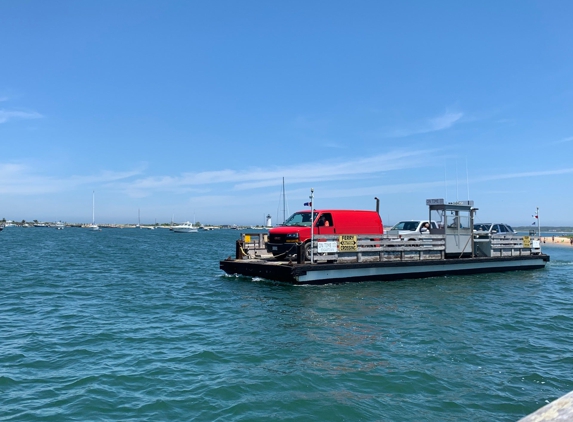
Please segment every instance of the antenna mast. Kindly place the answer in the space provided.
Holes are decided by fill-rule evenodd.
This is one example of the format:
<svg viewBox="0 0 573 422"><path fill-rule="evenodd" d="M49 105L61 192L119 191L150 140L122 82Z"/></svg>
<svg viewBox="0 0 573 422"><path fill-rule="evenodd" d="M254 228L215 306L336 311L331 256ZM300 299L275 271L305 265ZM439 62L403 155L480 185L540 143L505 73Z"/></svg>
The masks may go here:
<svg viewBox="0 0 573 422"><path fill-rule="evenodd" d="M467 161L467 155L466 157L466 176L467 194L467 199L469 202L470 198L469 183L469 175Z"/></svg>
<svg viewBox="0 0 573 422"><path fill-rule="evenodd" d="M541 240L540 222L539 215L539 207L537 207L536 210L537 221L538 227L538 236L540 239Z"/></svg>
<svg viewBox="0 0 573 422"><path fill-rule="evenodd" d="M447 178L447 162L445 162L444 169L444 176L445 194L445 199L447 203L448 197Z"/></svg>
<svg viewBox="0 0 573 422"><path fill-rule="evenodd" d="M459 201L459 190L458 173L458 163L456 158L456 201Z"/></svg>
<svg viewBox="0 0 573 422"><path fill-rule="evenodd" d="M311 193L309 197L310 198L311 212L311 231L310 229L311 235L311 240L309 245L311 249L310 254L311 260L311 264L315 263L314 262L313 245L314 247L314 190L315 189L311 188Z"/></svg>

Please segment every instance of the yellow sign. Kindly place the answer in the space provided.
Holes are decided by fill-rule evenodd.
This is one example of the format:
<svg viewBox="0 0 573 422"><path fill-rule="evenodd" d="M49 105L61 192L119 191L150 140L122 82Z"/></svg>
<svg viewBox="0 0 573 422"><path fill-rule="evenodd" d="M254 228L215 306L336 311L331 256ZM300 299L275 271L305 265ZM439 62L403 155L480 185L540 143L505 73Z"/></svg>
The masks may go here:
<svg viewBox="0 0 573 422"><path fill-rule="evenodd" d="M250 235L245 235L244 240L245 243L250 243L251 240Z"/></svg>
<svg viewBox="0 0 573 422"><path fill-rule="evenodd" d="M530 236L523 236L523 247L526 248L530 248L531 246L530 240Z"/></svg>
<svg viewBox="0 0 573 422"><path fill-rule="evenodd" d="M341 252L351 252L356 251L358 250L357 241L357 236L355 235L341 235L343 236L339 236L339 241L338 250Z"/></svg>

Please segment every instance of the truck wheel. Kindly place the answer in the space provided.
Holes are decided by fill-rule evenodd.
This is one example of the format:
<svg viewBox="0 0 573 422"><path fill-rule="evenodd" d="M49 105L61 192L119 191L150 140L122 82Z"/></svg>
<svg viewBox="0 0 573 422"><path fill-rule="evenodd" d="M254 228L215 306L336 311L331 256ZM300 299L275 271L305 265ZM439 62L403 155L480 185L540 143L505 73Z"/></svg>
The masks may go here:
<svg viewBox="0 0 573 422"><path fill-rule="evenodd" d="M305 261L310 261L311 259L311 253L310 242L306 242L303 247L304 247L304 255Z"/></svg>
<svg viewBox="0 0 573 422"><path fill-rule="evenodd" d="M411 238L413 239L408 239L409 242L413 242L418 240L419 239ZM410 246L415 247L419 247L422 245L418 244L413 244Z"/></svg>

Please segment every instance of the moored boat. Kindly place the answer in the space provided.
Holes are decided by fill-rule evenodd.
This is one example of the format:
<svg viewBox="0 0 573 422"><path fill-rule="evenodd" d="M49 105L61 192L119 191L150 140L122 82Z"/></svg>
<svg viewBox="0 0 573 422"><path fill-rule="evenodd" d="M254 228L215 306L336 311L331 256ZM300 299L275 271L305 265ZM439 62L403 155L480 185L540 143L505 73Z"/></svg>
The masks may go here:
<svg viewBox="0 0 573 422"><path fill-rule="evenodd" d="M173 226L171 229L173 232L180 233L193 233L198 231L198 230L193 224L189 222L185 222L185 223L178 225Z"/></svg>
<svg viewBox="0 0 573 422"><path fill-rule="evenodd" d="M59 221L52 226L58 230L63 230L65 228L65 224L63 222Z"/></svg>
<svg viewBox="0 0 573 422"><path fill-rule="evenodd" d="M93 191L92 194L92 224L86 226L88 230L93 231L99 231L101 230L99 226L95 224L95 191Z"/></svg>

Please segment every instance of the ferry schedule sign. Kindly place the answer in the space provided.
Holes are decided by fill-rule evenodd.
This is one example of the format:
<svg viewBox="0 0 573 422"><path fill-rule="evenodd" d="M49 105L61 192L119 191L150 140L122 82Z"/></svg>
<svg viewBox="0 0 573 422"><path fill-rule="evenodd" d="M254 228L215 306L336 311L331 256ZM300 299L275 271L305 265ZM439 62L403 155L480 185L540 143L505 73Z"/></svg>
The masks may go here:
<svg viewBox="0 0 573 422"><path fill-rule="evenodd" d="M339 235L338 250L341 252L355 252L358 250L357 241L357 236L355 235L341 235L340 237Z"/></svg>

